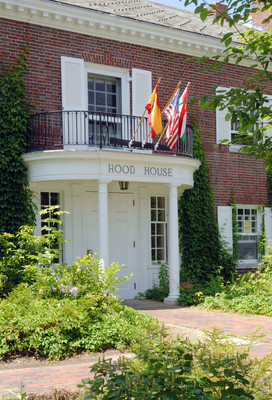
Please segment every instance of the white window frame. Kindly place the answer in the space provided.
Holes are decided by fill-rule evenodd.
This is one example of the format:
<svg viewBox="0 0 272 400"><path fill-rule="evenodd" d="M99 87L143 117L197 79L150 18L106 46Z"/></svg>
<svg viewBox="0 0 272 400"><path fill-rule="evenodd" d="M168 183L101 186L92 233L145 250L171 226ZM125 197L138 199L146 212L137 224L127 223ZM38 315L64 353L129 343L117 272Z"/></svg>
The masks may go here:
<svg viewBox="0 0 272 400"><path fill-rule="evenodd" d="M238 230L238 243L239 241L239 236L258 236L257 240L256 245L258 245L258 241L261 233L262 215L261 211L260 211L258 206L254 205L246 205L242 204L244 205L238 205L236 206L237 212L237 223L238 221L238 209L249 210L255 210L257 211L256 232L256 233L245 232L241 233ZM257 258L251 259L253 258L245 259L240 259L239 257L239 266L243 266L252 265L252 264L256 265L258 261L258 255L257 253ZM242 239L241 242L243 241Z"/></svg>
<svg viewBox="0 0 272 400"><path fill-rule="evenodd" d="M154 265L158 265L159 263L163 263L167 262L167 252L168 230L168 222L167 201L167 197L164 195L156 194L152 194L149 198L149 207L150 213L149 211L150 219L150 254L151 264ZM162 259L158 259L156 254L156 256L154 260L152 256L152 251L153 249L156 253L159 248L156 243L159 236L163 236L164 240L164 246L162 247L164 251L164 258ZM159 235L156 233L152 235L152 223L163 223L164 228L164 232L163 235ZM152 220L151 213L152 215L152 210L156 210L157 213L160 209L165 211L165 221L159 221L158 217L156 220ZM161 208L157 207L157 203L159 197L164 199L164 208ZM152 208L151 205L151 201L152 197L156 197L156 208ZM152 244L152 237L154 237L155 243L154 247Z"/></svg>
<svg viewBox="0 0 272 400"><path fill-rule="evenodd" d="M85 89L85 104L88 104L88 74L92 74L96 75L105 76L113 78L119 78L121 81L121 114L130 115L130 91L129 80L130 82L129 74L129 70L120 68L86 62L84 65L84 71Z"/></svg>

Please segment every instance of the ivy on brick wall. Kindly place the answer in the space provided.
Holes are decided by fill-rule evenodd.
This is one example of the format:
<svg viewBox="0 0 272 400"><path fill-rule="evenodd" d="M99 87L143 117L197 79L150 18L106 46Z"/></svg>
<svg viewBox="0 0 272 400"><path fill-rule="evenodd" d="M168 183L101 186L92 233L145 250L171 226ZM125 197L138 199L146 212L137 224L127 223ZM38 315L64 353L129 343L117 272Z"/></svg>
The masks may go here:
<svg viewBox="0 0 272 400"><path fill-rule="evenodd" d="M201 137L198 126L194 125L194 157L201 161L201 166L194 174L194 186L191 190L186 190L180 200L179 212L180 249L182 254L181 275L181 280L195 283L208 281L213 277L221 274L225 281L233 280L232 279L236 269L236 264L231 253L225 249L220 237L218 225L216 220L212 184L211 186L205 152L202 143Z"/></svg>
<svg viewBox="0 0 272 400"><path fill-rule="evenodd" d="M35 218L34 211L34 207L28 185L27 171L23 161L22 156L26 149L28 136L29 116L29 104L26 93L24 80L27 69L27 51L25 50L16 60L16 62L8 67L2 67L0 71L0 173L0 232L8 232L13 233L17 232L20 226L27 224L33 225Z"/></svg>

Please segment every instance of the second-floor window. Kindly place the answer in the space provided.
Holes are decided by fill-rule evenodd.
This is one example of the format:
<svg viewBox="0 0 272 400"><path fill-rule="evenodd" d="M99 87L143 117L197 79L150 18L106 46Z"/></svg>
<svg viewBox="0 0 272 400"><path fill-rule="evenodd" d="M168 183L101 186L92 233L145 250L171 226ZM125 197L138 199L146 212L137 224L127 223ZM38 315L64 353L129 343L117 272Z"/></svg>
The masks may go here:
<svg viewBox="0 0 272 400"><path fill-rule="evenodd" d="M121 114L121 81L119 78L109 77L92 74L88 74L88 110L92 112L98 112L116 114Z"/></svg>

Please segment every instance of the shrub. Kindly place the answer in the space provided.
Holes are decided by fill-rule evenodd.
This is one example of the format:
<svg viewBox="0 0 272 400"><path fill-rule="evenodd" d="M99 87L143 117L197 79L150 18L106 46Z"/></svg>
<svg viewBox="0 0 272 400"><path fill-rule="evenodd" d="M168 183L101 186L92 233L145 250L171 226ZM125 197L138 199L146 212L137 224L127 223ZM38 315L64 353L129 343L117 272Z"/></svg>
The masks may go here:
<svg viewBox="0 0 272 400"><path fill-rule="evenodd" d="M87 391L85 399L129 399L146 400L165 399L204 400L227 399L250 399L267 400L272 393L272 386L271 373L269 369L268 359L260 361L248 359L248 349L242 351L218 330L215 329L211 332L207 332L208 337L205 343L194 343L182 338L171 340L167 337L162 337L156 341L145 340L135 350L135 358L126 359L122 357L117 363L113 363L109 360L101 360L92 367L91 371L95 377L84 379L80 387L84 387Z"/></svg>
<svg viewBox="0 0 272 400"><path fill-rule="evenodd" d="M62 231L56 228L55 223L62 224L58 217L65 212L58 210L58 207L51 207L42 211L41 214L48 213L48 209L52 215L52 218L47 218L43 221L49 226L45 226L44 236L35 236L33 228L29 226L22 226L16 234L4 232L0 236L0 297L4 297L14 288L22 282L31 283L36 279L37 265L41 268L51 266L54 260L60 256L64 240Z"/></svg>
<svg viewBox="0 0 272 400"><path fill-rule="evenodd" d="M201 303L206 296L213 296L218 293L222 292L224 286L223 279L219 274L214 276L210 276L206 283L202 283L194 284L192 288L188 289L180 287L180 295L178 301L179 305L188 306L197 305Z"/></svg>
<svg viewBox="0 0 272 400"><path fill-rule="evenodd" d="M23 353L33 353L38 357L45 357L51 359L57 359L64 358L83 351L97 351L109 348L122 349L140 340L143 336L157 330L157 320L153 317L142 314L132 309L121 305L117 298L111 294L97 293L88 293L76 298L72 296L60 298L44 297L39 292L35 286L29 286L25 284L21 284L4 300L0 304L0 358L6 358L14 354Z"/></svg>
<svg viewBox="0 0 272 400"><path fill-rule="evenodd" d="M238 277L235 282L226 286L222 292L215 295L202 298L201 306L211 309L221 309L225 311L233 311L241 313L256 314L270 316L272 316L272 248L270 248L267 255L263 257L263 261L256 272L250 272Z"/></svg>
<svg viewBox="0 0 272 400"><path fill-rule="evenodd" d="M139 299L148 299L156 301L162 301L168 296L169 292L169 268L167 263L161 263L160 265L159 278L159 285L154 284L152 288L153 289L147 289L144 293L140 292L138 294L136 298Z"/></svg>

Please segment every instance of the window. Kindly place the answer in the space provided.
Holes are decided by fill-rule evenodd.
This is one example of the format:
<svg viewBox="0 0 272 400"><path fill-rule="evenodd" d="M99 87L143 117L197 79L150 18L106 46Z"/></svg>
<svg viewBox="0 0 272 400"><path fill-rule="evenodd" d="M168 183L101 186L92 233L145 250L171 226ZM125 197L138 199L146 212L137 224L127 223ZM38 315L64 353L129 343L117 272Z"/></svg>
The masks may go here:
<svg viewBox="0 0 272 400"><path fill-rule="evenodd" d="M47 207L56 206L60 205L60 194L57 192L42 192L40 193L41 205L41 210L45 210ZM52 217L52 213L50 211L40 216L42 217L41 218L41 234L45 236L48 232L48 227L50 228L55 227L53 228L59 229L59 223L49 223L45 221L47 219ZM59 244L57 243L52 243L52 248L57 250L59 248ZM57 257L54 261L55 263L60 262L59 258ZM54 219L59 219L59 216L54 216Z"/></svg>
<svg viewBox="0 0 272 400"><path fill-rule="evenodd" d="M251 131L244 135L239 135L239 129L241 124L239 120L235 121L232 121L231 119L231 129L230 127L231 135L231 141L233 144L237 144L242 145L248 144L253 142L252 138L249 138L248 135L251 135L254 131L256 129L257 125L255 124ZM238 108L235 109L238 110Z"/></svg>
<svg viewBox="0 0 272 400"><path fill-rule="evenodd" d="M111 138L121 138L121 91L121 79L112 77L93 74L88 74L88 100L89 122L89 140L91 145L109 145Z"/></svg>
<svg viewBox="0 0 272 400"><path fill-rule="evenodd" d="M246 260L258 260L258 241L259 237L258 218L257 208L238 208L237 211L238 233L239 234L238 239L239 258L241 261Z"/></svg>
<svg viewBox="0 0 272 400"><path fill-rule="evenodd" d="M120 114L121 112L121 95L120 91L121 85L120 79L116 78L109 77L105 77L97 75L88 74L88 111L94 111L107 113Z"/></svg>
<svg viewBox="0 0 272 400"><path fill-rule="evenodd" d="M166 242L167 238L166 235L167 229L166 218L166 214L165 197L158 197L152 196L151 199L151 258L153 263L167 261L167 253Z"/></svg>

